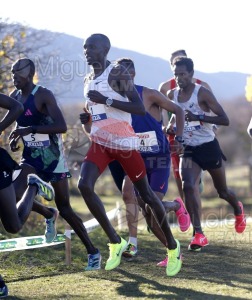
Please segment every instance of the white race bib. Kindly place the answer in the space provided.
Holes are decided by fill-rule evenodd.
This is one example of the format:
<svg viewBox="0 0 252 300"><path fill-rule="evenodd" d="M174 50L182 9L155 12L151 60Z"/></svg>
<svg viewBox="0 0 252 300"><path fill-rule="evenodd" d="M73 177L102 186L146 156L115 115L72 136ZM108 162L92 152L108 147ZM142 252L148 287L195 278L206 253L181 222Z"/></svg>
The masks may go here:
<svg viewBox="0 0 252 300"><path fill-rule="evenodd" d="M49 136L48 134L43 134L37 133L35 134L31 133L27 135L22 137L24 142L24 144L26 147L43 148L47 147L50 145L50 141ZM25 128L20 126L17 128Z"/></svg>
<svg viewBox="0 0 252 300"><path fill-rule="evenodd" d="M193 131L198 130L201 128L200 122L198 121L192 121L188 122L185 122L184 131L185 132L189 132Z"/></svg>
<svg viewBox="0 0 252 300"><path fill-rule="evenodd" d="M89 107L90 112L92 116L92 120L93 122L100 121L106 119L107 119L107 115L105 110L105 106L102 104L95 104L97 105L93 105Z"/></svg>
<svg viewBox="0 0 252 300"><path fill-rule="evenodd" d="M136 134L139 138L139 151L143 153L149 152L154 153L159 152L159 147L157 139L156 132L154 131L150 131L148 132L140 133L136 133Z"/></svg>

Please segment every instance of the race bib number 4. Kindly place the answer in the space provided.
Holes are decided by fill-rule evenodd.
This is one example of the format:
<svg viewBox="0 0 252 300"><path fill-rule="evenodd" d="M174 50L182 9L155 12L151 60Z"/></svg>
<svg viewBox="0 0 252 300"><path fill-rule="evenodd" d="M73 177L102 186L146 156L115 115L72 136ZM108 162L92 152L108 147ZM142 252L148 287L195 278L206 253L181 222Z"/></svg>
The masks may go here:
<svg viewBox="0 0 252 300"><path fill-rule="evenodd" d="M96 104L98 105L93 105L89 107L89 109L91 113L92 117L92 121L94 122L99 121L106 119L107 119L107 115L105 110L105 106L102 104Z"/></svg>
<svg viewBox="0 0 252 300"><path fill-rule="evenodd" d="M156 132L154 131L150 131L148 132L140 133L136 133L139 138L139 151L143 153L149 152L154 153L159 152L159 147L157 139Z"/></svg>
<svg viewBox="0 0 252 300"><path fill-rule="evenodd" d="M39 148L48 147L50 144L49 135L47 134L38 134L40 133L32 134L31 132L31 134L24 136L23 137L24 143L26 147L32 147Z"/></svg>

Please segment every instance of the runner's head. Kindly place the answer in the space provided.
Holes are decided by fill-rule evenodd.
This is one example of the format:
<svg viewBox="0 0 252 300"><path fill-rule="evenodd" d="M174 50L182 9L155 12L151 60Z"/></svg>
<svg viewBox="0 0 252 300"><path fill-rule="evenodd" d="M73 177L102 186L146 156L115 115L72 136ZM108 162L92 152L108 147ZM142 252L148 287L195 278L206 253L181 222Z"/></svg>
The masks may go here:
<svg viewBox="0 0 252 300"><path fill-rule="evenodd" d="M109 38L106 35L98 33L97 33L90 35L84 42L83 47L84 51L84 55L86 58L88 64L91 65L98 65L103 64L104 60L104 57L106 60L106 58L111 46Z"/></svg>
<svg viewBox="0 0 252 300"><path fill-rule="evenodd" d="M31 76L33 77L35 73L35 66L32 60L31 60L27 58L22 58L13 63L12 68L11 70L13 74L16 74L21 77L26 78L29 76Z"/></svg>
<svg viewBox="0 0 252 300"><path fill-rule="evenodd" d="M31 60L27 58L21 58L14 62L11 69L13 82L14 86L19 90L23 88L28 84L32 83L33 82L33 78L35 74L35 66L32 60Z"/></svg>
<svg viewBox="0 0 252 300"><path fill-rule="evenodd" d="M186 51L184 49L180 49L178 50L177 50L172 53L171 54L170 63L172 67L173 65L173 63L174 59L180 56L187 57Z"/></svg>
<svg viewBox="0 0 252 300"><path fill-rule="evenodd" d="M136 75L135 70L134 62L129 58L119 58L116 62L119 64L124 66L127 71L128 71L132 78L132 80L135 76Z"/></svg>

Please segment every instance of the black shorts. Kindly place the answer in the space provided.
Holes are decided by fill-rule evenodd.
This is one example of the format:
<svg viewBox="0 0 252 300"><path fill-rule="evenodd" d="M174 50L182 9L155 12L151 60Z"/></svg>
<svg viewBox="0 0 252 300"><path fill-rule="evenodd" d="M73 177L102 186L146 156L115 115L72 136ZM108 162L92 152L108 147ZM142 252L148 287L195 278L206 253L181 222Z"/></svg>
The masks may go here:
<svg viewBox="0 0 252 300"><path fill-rule="evenodd" d="M0 190L5 188L12 184L12 174L14 170L16 170L20 169L20 168L16 161L12 159L12 158L6 150L0 147Z"/></svg>
<svg viewBox="0 0 252 300"><path fill-rule="evenodd" d="M58 182L66 178L70 178L72 177L70 173L71 172L57 173L47 172L39 171L41 172L37 172L37 174L43 181L48 182Z"/></svg>
<svg viewBox="0 0 252 300"><path fill-rule="evenodd" d="M182 157L186 158L190 158L196 163L204 170L208 170L220 168L222 165L222 160L226 160L226 158L223 153L217 140L218 139L214 139L213 141L197 146L185 146L184 151Z"/></svg>
<svg viewBox="0 0 252 300"><path fill-rule="evenodd" d="M12 172L8 171L4 171L0 170L0 190L1 190L11 185L12 181Z"/></svg>

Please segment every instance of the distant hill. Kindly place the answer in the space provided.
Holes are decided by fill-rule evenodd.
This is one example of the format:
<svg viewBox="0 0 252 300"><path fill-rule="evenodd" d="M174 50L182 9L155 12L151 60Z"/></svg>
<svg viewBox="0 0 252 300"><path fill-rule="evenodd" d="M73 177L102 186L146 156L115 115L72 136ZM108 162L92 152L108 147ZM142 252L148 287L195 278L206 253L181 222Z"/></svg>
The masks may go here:
<svg viewBox="0 0 252 300"><path fill-rule="evenodd" d="M68 104L82 101L83 97L83 80L84 74L89 70L83 56L83 40L79 38L61 33L56 35L54 39L43 51L45 54L48 49L48 53L53 53L50 58L54 63L54 72L50 74L50 81L48 81L48 74L44 72L44 77L40 75L41 84L45 84L49 88L53 90L61 104ZM112 47L109 54L108 59L113 60L122 57L129 57L134 60L137 74L135 80L136 83L157 89L160 83L172 77L169 62L163 59L145 55L132 51ZM208 83L211 87L219 101L224 101L244 96L245 92L246 79L249 74L230 72L206 73L195 71L195 77L199 78ZM170 56L168 52L167 57Z"/></svg>

